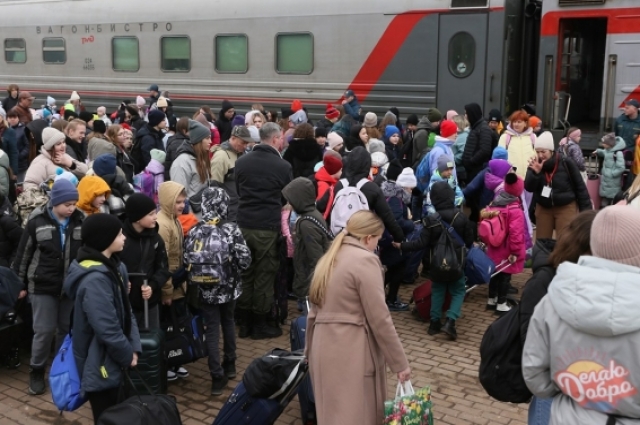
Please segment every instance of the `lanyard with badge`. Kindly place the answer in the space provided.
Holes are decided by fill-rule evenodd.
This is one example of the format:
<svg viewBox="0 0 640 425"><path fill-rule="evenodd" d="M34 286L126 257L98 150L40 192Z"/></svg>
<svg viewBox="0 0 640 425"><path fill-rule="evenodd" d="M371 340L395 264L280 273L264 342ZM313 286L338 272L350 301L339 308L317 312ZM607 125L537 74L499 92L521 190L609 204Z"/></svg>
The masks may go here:
<svg viewBox="0 0 640 425"><path fill-rule="evenodd" d="M551 174L545 172L545 173L547 184L543 189L541 195L541 196L545 198L549 198L551 196L552 190L552 181L555 174L557 170L558 166L559 159L557 157L555 163L554 168Z"/></svg>

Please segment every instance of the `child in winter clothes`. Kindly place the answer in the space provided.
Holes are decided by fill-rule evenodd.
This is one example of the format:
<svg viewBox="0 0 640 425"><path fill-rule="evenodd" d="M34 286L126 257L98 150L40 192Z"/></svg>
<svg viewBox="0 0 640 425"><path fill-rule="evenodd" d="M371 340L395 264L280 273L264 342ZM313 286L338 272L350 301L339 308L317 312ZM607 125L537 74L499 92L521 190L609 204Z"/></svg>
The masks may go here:
<svg viewBox="0 0 640 425"><path fill-rule="evenodd" d="M321 199L327 191L330 191L329 199L327 203L328 207L323 213L323 216L326 220L329 215L335 195L334 188L340 178L342 173L343 163L341 155L333 151L328 151L324 154L323 161L323 166L315 173L315 181L317 185L317 193L316 200Z"/></svg>
<svg viewBox="0 0 640 425"><path fill-rule="evenodd" d="M236 345L234 315L235 303L241 293L241 272L247 269L251 262L251 253L238 226L234 222L226 221L230 199L228 194L222 188L212 187L204 190L202 197L202 221L191 229L185 240L184 262L189 272L189 284L197 286L202 314L206 328L206 340L209 354L208 363L212 381L211 395L221 395L229 379L236 377ZM224 358L221 364L219 350L220 326L224 339Z"/></svg>
<svg viewBox="0 0 640 425"><path fill-rule="evenodd" d="M425 216L423 220L424 227L418 240L393 245L403 251L412 251L424 249L432 256L442 231L446 231L440 221L446 221L463 240L466 247L470 247L473 243L475 230L472 222L454 205L455 193L446 181L441 181L433 184L430 192L433 206L438 215ZM429 335L434 335L443 331L454 341L457 337L455 322L460 316L466 288L464 274L458 280L451 282L432 282L432 303L430 315L431 319L428 332ZM441 321L442 311L447 290L451 295L451 304L449 309L446 313L447 318L444 328Z"/></svg>
<svg viewBox="0 0 640 425"><path fill-rule="evenodd" d="M118 171L117 166L117 159L115 155L109 153L105 153L97 157L93 163L92 168L95 175L102 178L107 183L111 190L111 195L122 199L134 193L133 188Z"/></svg>
<svg viewBox="0 0 640 425"><path fill-rule="evenodd" d="M437 165L437 169L435 169L432 175L426 195L423 208L423 215L433 214L436 211L430 197L431 190L434 184L445 180L455 192L455 206L460 207L464 201L464 195L457 182L456 178L453 173L454 173L455 165L452 158L446 155L442 155L438 158Z"/></svg>
<svg viewBox="0 0 640 425"><path fill-rule="evenodd" d="M153 149L150 151L151 159L149 163L145 168L145 171L153 175L154 179L153 193L154 195L154 202L158 203L158 191L159 185L164 182L164 162L167 154L163 151L158 149Z"/></svg>
<svg viewBox="0 0 640 425"><path fill-rule="evenodd" d="M625 169L625 165L623 151L626 147L624 140L620 137L616 137L614 133L609 133L602 138L603 149L597 149L593 154L604 158L602 173L602 179L599 191L601 198L601 207L605 207L611 205L614 198L621 188L621 177Z"/></svg>
<svg viewBox="0 0 640 425"><path fill-rule="evenodd" d="M402 140L401 133L397 126L393 125L387 125L385 128L385 132L383 140L385 144L386 150L386 154L389 160L398 159L402 159Z"/></svg>
<svg viewBox="0 0 640 425"><path fill-rule="evenodd" d="M454 143L451 148L454 155L454 159L456 166L456 172L460 182L466 182L466 170L462 162L462 160L466 143L470 130L468 121L461 115L452 116L452 121L458 126L457 135Z"/></svg>
<svg viewBox="0 0 640 425"><path fill-rule="evenodd" d="M429 169L432 173L438 168L438 161L441 156L445 155L451 159L454 164L453 175L457 182L457 176L455 166L454 155L452 148L457 136L457 126L453 121L445 120L440 124L440 135L436 135L434 145L429 154Z"/></svg>
<svg viewBox="0 0 640 425"><path fill-rule="evenodd" d="M97 176L84 176L78 185L77 189L79 193L79 199L77 205L78 209L87 216L100 212L101 207L102 207L111 193L111 190L108 184L101 178Z"/></svg>
<svg viewBox="0 0 640 425"><path fill-rule="evenodd" d="M572 127L567 131L567 135L559 142L560 150L564 155L564 156L573 160L578 167L585 182L587 181L586 167L582 151L579 146L581 138L581 130L576 127Z"/></svg>
<svg viewBox="0 0 640 425"><path fill-rule="evenodd" d="M333 237L322 214L316 209L315 200L315 191L312 182L305 178L296 178L286 186L282 191L283 196L299 216L295 224L294 257L294 263L295 273L293 287L294 292L298 299L298 309L304 311L305 300L309 293L309 287L312 275L317 262L329 248Z"/></svg>
<svg viewBox="0 0 640 425"><path fill-rule="evenodd" d="M498 146L493 150L492 159L487 167L478 174L463 190L463 194L466 199L475 198L479 199L479 208L483 209L491 202L496 195L495 189L502 183L507 172L511 169L511 165L507 162L508 154L507 150ZM493 160L502 160L493 164L493 169L491 166ZM487 174L493 174L493 177L487 180ZM476 194L480 194L479 198Z"/></svg>
<svg viewBox="0 0 640 425"><path fill-rule="evenodd" d="M506 236L502 244L498 248L487 244L487 254L497 266L504 264L505 260L510 264L499 273L492 278L489 284L489 295L487 303L487 309L495 309L498 314L504 313L512 309L507 304L506 299L510 285L511 275L523 272L526 253L526 239L527 227L521 200L521 196L524 189L524 182L513 170L506 175L501 189L494 200L490 209L482 212L481 217L496 211L503 216L507 231Z"/></svg>

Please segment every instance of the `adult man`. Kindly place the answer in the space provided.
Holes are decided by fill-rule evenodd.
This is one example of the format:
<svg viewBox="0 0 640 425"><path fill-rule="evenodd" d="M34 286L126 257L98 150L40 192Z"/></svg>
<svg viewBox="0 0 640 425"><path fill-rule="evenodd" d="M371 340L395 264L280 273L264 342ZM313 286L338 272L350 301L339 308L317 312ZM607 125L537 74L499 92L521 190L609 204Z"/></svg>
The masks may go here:
<svg viewBox="0 0 640 425"><path fill-rule="evenodd" d="M250 131L247 127L241 126L237 126L232 129L232 134L229 140L215 147L214 154L211 163L211 180L218 182L220 186L225 189L230 198L228 209L228 220L233 221L237 221L237 215L239 198L236 186L235 171L235 165L238 158L245 150L249 143L253 143Z"/></svg>
<svg viewBox="0 0 640 425"><path fill-rule="evenodd" d="M74 159L81 162L85 162L87 158L87 145L84 141L86 130L86 125L85 121L78 119L74 119L69 123L65 129L66 139L65 138L66 148L66 153L70 155Z"/></svg>
<svg viewBox="0 0 640 425"><path fill-rule="evenodd" d="M19 120L19 115L13 107L10 111L7 111L7 121L9 126L15 133L15 137L18 154L18 169L13 172L17 174L18 182L22 182L29 166L29 153L30 147L29 142L25 133L25 126Z"/></svg>
<svg viewBox="0 0 640 425"><path fill-rule="evenodd" d="M159 88L157 84L153 84L149 86L148 90L150 94L148 99L149 101L149 105L153 105L153 104L157 103L159 96L160 93Z"/></svg>
<svg viewBox="0 0 640 425"><path fill-rule="evenodd" d="M633 151L635 148L636 140L640 133L640 118L639 114L640 102L635 99L631 99L625 102L624 112L616 119L615 126L615 135L624 139L626 145L626 149Z"/></svg>
<svg viewBox="0 0 640 425"><path fill-rule="evenodd" d="M148 117L148 122L143 124L136 134L136 139L131 154L137 165L136 173L142 172L150 162L151 158L150 150L155 149L165 151L163 140L164 136L163 130L166 128L165 114L161 111L156 109L149 112Z"/></svg>
<svg viewBox="0 0 640 425"><path fill-rule="evenodd" d="M18 104L12 109L18 114L19 118L19 122L25 125L29 123L33 120L32 115L30 109L35 99L29 92L25 91L19 93L18 100Z"/></svg>
<svg viewBox="0 0 640 425"><path fill-rule="evenodd" d="M250 268L243 273L242 294L238 300L237 311L241 326L239 336L245 338L250 335L252 339L261 339L277 337L282 334L281 329L268 326L266 322L266 315L271 309L273 301L273 287L276 274L279 266L277 244L280 228L282 201L281 191L292 179L292 169L290 164L280 157L283 141L282 130L276 123L267 123L259 130L261 143L255 146L252 152L239 158L235 165L236 186L239 197L239 206L237 216L238 224L251 251L252 261Z"/></svg>

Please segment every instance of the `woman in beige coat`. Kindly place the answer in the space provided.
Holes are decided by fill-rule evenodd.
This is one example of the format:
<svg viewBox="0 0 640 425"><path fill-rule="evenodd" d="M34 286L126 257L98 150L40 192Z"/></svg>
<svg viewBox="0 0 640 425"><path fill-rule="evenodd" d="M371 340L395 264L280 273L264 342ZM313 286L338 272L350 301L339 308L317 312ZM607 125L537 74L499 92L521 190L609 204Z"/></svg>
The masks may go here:
<svg viewBox="0 0 640 425"><path fill-rule="evenodd" d="M410 378L410 369L400 340L397 334L385 301L382 265L377 256L373 253L384 230L383 222L371 211L359 211L350 218L344 231L337 235L330 249L318 262L310 290L310 299L313 304L308 316L306 347L316 404L316 411L319 425L380 425L384 416L384 402L387 396L386 377L386 363L402 382Z"/></svg>

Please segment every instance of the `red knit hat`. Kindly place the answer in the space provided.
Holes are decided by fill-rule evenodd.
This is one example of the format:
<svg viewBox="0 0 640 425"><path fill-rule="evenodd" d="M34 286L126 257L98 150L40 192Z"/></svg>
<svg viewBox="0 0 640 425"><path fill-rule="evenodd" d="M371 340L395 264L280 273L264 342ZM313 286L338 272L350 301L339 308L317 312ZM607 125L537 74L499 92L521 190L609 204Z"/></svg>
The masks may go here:
<svg viewBox="0 0 640 425"><path fill-rule="evenodd" d="M296 99L292 101L291 108L291 109L294 113L302 109L303 107L302 103L300 100Z"/></svg>
<svg viewBox="0 0 640 425"><path fill-rule="evenodd" d="M335 119L339 118L340 114L340 112L332 105L331 104L327 104L326 112L325 113L325 117L328 119Z"/></svg>
<svg viewBox="0 0 640 425"><path fill-rule="evenodd" d="M323 161L324 167L329 175L335 174L343 168L343 164L341 159L333 155L324 155Z"/></svg>
<svg viewBox="0 0 640 425"><path fill-rule="evenodd" d="M457 126L453 121L449 120L445 120L441 122L440 127L440 133L441 137L446 138L448 138L453 135L457 134L458 127Z"/></svg>

